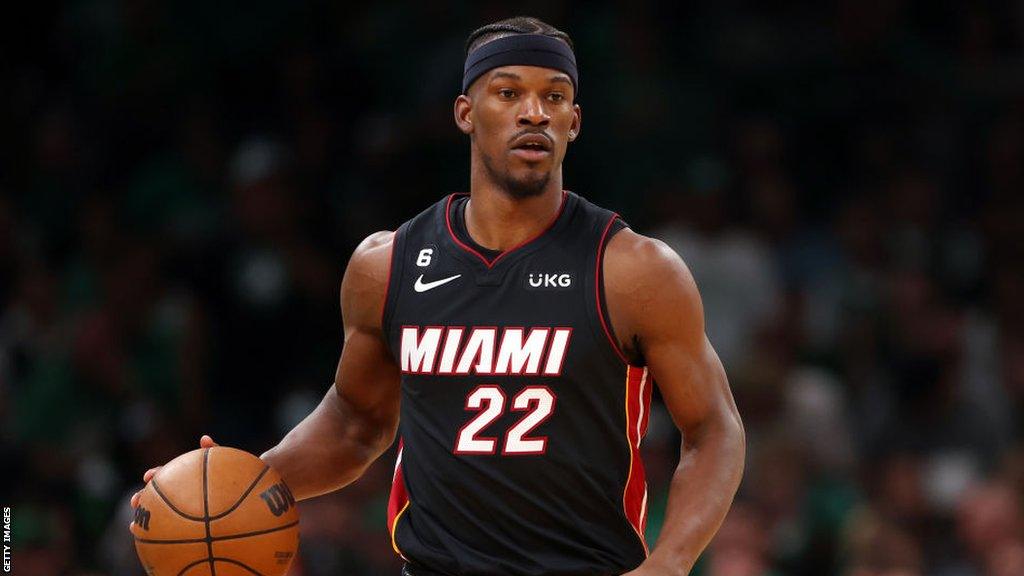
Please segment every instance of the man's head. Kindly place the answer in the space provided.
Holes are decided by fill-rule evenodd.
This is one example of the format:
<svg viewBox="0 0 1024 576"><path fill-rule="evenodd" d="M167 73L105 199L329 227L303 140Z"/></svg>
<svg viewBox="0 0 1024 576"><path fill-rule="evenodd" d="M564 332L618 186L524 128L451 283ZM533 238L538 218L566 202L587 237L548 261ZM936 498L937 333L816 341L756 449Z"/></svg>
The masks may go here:
<svg viewBox="0 0 1024 576"><path fill-rule="evenodd" d="M471 138L474 163L479 162L488 178L514 196L527 197L540 194L554 175L560 176L567 145L578 136L581 122L580 108L575 103L578 81L571 41L565 33L535 18L518 17L486 25L471 33L466 43L467 57L464 93L456 99L454 109L456 125Z"/></svg>

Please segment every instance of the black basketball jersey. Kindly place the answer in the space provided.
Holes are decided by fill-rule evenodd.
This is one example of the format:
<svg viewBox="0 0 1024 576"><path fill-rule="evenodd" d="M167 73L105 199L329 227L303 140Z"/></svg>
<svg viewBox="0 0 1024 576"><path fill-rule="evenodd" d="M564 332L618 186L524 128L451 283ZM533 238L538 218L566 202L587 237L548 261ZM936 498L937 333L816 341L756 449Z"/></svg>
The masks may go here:
<svg viewBox="0 0 1024 576"><path fill-rule="evenodd" d="M396 230L382 324L390 351L401 370L400 443L388 513L388 526L395 551L414 568L455 576L577 576L618 575L637 567L647 555L644 533L647 492L638 446L646 431L652 386L645 367L629 366L615 342L604 305L601 271L602 251L613 234L626 226L618 216L567 190L558 214L543 232L529 241L488 258L460 226L468 195L453 193Z"/></svg>

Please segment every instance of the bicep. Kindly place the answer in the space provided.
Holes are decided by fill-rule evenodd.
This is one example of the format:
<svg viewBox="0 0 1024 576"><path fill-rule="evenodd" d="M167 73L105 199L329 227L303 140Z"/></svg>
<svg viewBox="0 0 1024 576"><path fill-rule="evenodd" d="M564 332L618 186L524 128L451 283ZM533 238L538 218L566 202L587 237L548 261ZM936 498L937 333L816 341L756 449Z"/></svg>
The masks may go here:
<svg viewBox="0 0 1024 576"><path fill-rule="evenodd" d="M609 300L610 311L620 318L625 332L637 345L676 425L685 433L695 433L708 422L737 415L724 368L706 335L702 304L696 284L689 270L677 254L661 242L626 232L610 259L605 262L608 294L614 296L614 307Z"/></svg>
<svg viewBox="0 0 1024 576"><path fill-rule="evenodd" d="M649 339L644 349L650 372L656 382L665 404L677 427L685 433L699 431L710 419L736 412L724 369L708 339L704 335L696 346L681 342L679 338Z"/></svg>
<svg viewBox="0 0 1024 576"><path fill-rule="evenodd" d="M335 387L339 397L349 410L353 411L383 427L392 428L397 427L399 408L399 371L379 335L369 332L355 330L347 337L338 365L335 377Z"/></svg>
<svg viewBox="0 0 1024 576"><path fill-rule="evenodd" d="M394 429L397 425L399 406L399 371L385 344L381 321L390 264L392 234L379 233L368 238L356 250L346 270L341 289L341 304L344 329L344 344L335 375L335 389L345 409L378 426Z"/></svg>

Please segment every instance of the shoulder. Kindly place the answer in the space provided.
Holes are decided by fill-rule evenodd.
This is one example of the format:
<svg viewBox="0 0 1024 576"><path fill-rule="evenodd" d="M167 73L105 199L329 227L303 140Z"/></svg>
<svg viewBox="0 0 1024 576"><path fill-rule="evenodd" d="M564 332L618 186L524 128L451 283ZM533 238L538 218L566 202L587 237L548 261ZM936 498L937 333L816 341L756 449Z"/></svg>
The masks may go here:
<svg viewBox="0 0 1024 576"><path fill-rule="evenodd" d="M608 241L604 259L604 273L607 278L630 278L639 283L661 283L674 280L696 290L696 286L689 268L678 254L663 241L639 234L626 226Z"/></svg>
<svg viewBox="0 0 1024 576"><path fill-rule="evenodd" d="M391 255L396 232L390 231L378 231L367 236L354 250L347 267L347 274L353 272L363 275L369 275L375 277L380 276L382 272L385 276L390 267Z"/></svg>
<svg viewBox="0 0 1024 576"><path fill-rule="evenodd" d="M609 240L603 260L604 287L609 308L616 312L631 334L638 334L661 324L676 325L681 321L703 333L703 310L697 285L687 265L673 249L660 240L639 234L625 227Z"/></svg>
<svg viewBox="0 0 1024 576"><path fill-rule="evenodd" d="M341 302L343 315L355 322L370 321L379 321L379 312L383 304L390 275L391 259L395 236L394 231L380 231L369 235L354 250L346 268L341 287Z"/></svg>
<svg viewBox="0 0 1024 576"><path fill-rule="evenodd" d="M395 231L383 230L372 233L362 240L353 252L353 258L358 257L371 257L375 254L378 255L383 252L390 252L391 246L394 240Z"/></svg>

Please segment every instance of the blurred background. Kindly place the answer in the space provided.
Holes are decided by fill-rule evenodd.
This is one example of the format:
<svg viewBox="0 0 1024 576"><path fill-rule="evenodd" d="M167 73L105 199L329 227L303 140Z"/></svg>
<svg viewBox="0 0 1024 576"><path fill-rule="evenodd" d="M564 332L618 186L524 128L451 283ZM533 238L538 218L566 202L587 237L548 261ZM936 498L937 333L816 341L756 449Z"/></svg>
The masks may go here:
<svg viewBox="0 0 1024 576"><path fill-rule="evenodd" d="M637 231L664 239L689 263L704 297L709 335L725 363L749 439L745 479L730 514L694 573L704 576L1022 576L1024 567L1024 3L939 0L617 2L342 2L81 0L23 5L27 16L2 18L0 48L0 441L2 505L14 507L17 575L141 575L130 539L128 498L146 469L196 447L200 433L260 454L312 409L331 382L341 344L339 281L352 248L369 232L395 227L446 193L468 189L468 142L453 125L451 107L460 85L465 37L479 25L518 14L535 15L571 33L580 60L583 131L566 160L565 186L624 215ZM302 504L303 541L294 576L398 574L384 524L393 450L351 488ZM644 447L652 498L647 538L656 540L680 438L659 404Z"/></svg>

